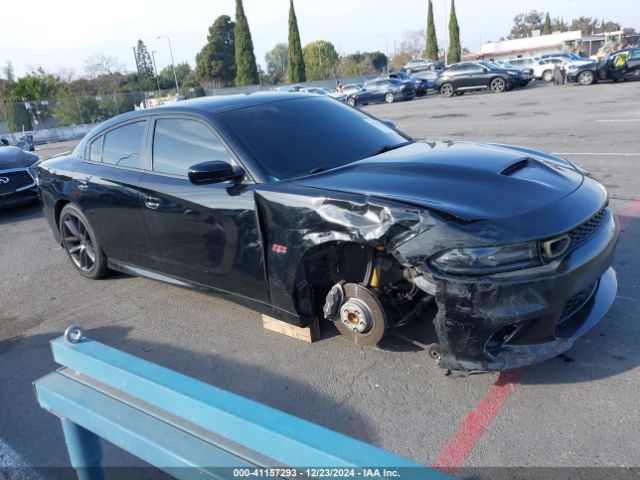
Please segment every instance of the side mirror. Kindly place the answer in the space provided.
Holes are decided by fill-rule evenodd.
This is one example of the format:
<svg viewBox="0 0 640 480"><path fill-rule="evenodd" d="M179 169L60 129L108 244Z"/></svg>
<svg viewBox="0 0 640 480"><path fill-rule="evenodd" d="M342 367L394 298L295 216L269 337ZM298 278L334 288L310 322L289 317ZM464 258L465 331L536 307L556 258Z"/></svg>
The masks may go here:
<svg viewBox="0 0 640 480"><path fill-rule="evenodd" d="M229 163L222 161L207 161L191 166L188 172L188 177L192 184L197 185L201 185L225 182L231 180L238 181L244 176L244 171L240 168L235 168Z"/></svg>
<svg viewBox="0 0 640 480"><path fill-rule="evenodd" d="M391 128L394 129L396 128L396 124L393 120L387 119L381 119L382 123Z"/></svg>

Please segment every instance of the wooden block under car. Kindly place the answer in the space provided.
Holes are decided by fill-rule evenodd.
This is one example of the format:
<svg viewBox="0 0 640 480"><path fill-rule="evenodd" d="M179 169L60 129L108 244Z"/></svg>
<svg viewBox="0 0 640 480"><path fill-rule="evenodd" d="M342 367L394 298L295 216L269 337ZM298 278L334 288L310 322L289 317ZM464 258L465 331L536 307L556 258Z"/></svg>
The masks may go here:
<svg viewBox="0 0 640 480"><path fill-rule="evenodd" d="M319 325L318 319L316 320L307 327L298 327L266 315L262 314L263 326L265 329L292 337L296 339L311 343L318 340L320 336Z"/></svg>

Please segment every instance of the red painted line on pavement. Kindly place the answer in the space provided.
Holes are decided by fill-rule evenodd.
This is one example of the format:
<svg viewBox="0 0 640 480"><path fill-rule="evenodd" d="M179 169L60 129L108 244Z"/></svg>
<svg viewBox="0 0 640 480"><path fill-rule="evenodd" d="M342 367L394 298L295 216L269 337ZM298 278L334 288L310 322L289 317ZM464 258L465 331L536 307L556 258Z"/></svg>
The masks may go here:
<svg viewBox="0 0 640 480"><path fill-rule="evenodd" d="M526 367L516 370L501 372L497 380L473 410L469 412L456 431L443 447L434 463L433 467L446 473L454 475L470 456L478 442L497 416L511 395L516 389L520 379L526 371ZM640 216L640 195L630 200L620 215L620 228L624 231L631 221Z"/></svg>
<svg viewBox="0 0 640 480"><path fill-rule="evenodd" d="M624 230L634 218L640 216L640 196L631 199L619 217L620 219L620 226L621 230Z"/></svg>
<svg viewBox="0 0 640 480"><path fill-rule="evenodd" d="M497 380L473 410L469 412L454 434L443 447L433 467L453 476L470 455L485 431L493 421L516 388L520 379L527 369L520 369L501 372Z"/></svg>

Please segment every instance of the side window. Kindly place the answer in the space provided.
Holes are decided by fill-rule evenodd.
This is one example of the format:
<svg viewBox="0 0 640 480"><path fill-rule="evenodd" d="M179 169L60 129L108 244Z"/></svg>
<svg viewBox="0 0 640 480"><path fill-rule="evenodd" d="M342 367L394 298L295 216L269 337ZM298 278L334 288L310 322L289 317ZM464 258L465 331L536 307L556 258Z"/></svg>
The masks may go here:
<svg viewBox="0 0 640 480"><path fill-rule="evenodd" d="M474 65L469 65L468 68L468 73L473 74L480 74L485 72L485 70L479 65Z"/></svg>
<svg viewBox="0 0 640 480"><path fill-rule="evenodd" d="M465 65L461 65L459 66L453 67L450 72L453 75L457 75L455 76L466 74L468 70L468 67Z"/></svg>
<svg viewBox="0 0 640 480"><path fill-rule="evenodd" d="M640 59L640 49L635 49L633 50L632 50L630 55L629 58L630 59L635 59L633 60Z"/></svg>
<svg viewBox="0 0 640 480"><path fill-rule="evenodd" d="M104 138L103 134L91 143L89 153L89 161L100 162L102 161L102 153Z"/></svg>
<svg viewBox="0 0 640 480"><path fill-rule="evenodd" d="M143 169L142 148L146 121L142 121L124 125L108 132L105 135L102 159L102 162L125 167Z"/></svg>
<svg viewBox="0 0 640 480"><path fill-rule="evenodd" d="M220 160L233 163L228 152L211 130L199 121L188 119L157 119L155 126L153 145L153 170L156 172L183 176L187 176L188 169L196 164L208 161Z"/></svg>

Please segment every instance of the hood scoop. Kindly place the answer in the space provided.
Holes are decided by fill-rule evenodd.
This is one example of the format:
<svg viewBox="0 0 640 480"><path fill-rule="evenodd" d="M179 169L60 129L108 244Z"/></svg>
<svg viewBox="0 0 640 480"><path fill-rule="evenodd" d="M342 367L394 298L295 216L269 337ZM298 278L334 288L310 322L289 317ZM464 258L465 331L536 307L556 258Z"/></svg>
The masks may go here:
<svg viewBox="0 0 640 480"><path fill-rule="evenodd" d="M526 167L531 166L533 159L529 158L530 157L525 157L509 165L499 172L500 175L509 176L519 170Z"/></svg>

